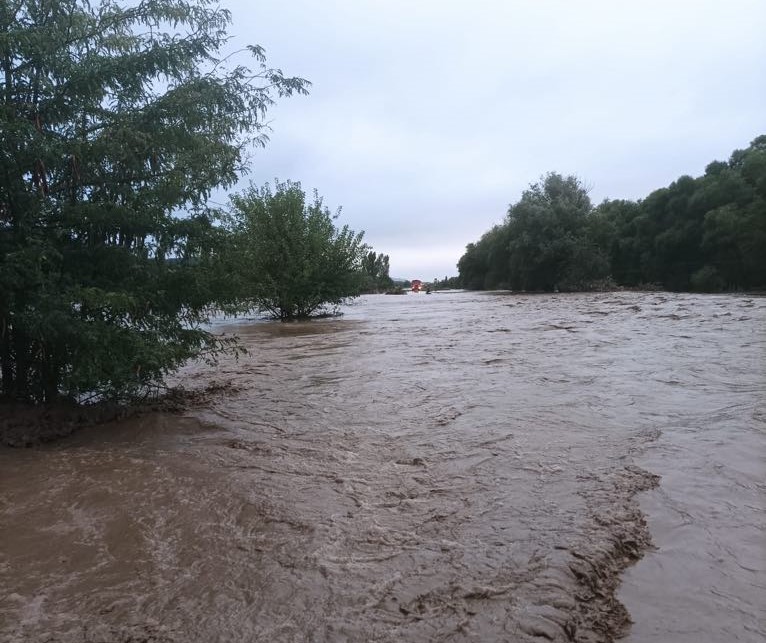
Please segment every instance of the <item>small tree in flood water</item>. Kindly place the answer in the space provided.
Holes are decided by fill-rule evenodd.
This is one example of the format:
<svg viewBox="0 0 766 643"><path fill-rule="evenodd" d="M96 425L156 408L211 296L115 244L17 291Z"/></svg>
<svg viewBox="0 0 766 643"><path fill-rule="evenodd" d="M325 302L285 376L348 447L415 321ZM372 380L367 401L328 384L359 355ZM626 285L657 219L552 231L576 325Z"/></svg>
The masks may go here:
<svg viewBox="0 0 766 643"><path fill-rule="evenodd" d="M233 196L238 271L242 280L241 291L249 297L249 303L283 321L308 317L326 312L329 306L337 306L344 300L359 294L364 283L361 267L367 248L362 242L363 232L355 233L346 225L338 229L334 223L341 210L332 215L315 190L312 202L307 202L305 193L298 182L277 183L273 192L268 184L261 188L251 187L242 194Z"/></svg>

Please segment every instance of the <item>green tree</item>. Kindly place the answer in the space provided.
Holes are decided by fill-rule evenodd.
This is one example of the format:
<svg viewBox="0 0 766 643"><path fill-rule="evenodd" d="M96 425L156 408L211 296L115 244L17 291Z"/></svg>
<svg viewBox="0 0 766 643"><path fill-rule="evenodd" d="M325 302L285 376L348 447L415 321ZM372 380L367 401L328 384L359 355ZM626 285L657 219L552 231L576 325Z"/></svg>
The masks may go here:
<svg viewBox="0 0 766 643"><path fill-rule="evenodd" d="M589 282L608 276L608 264L601 249L591 242L587 234L588 219L592 211L592 206L587 189L577 177L550 173L539 182L531 185L523 194L519 201L509 207L507 222L509 241L509 280L511 288L531 290L576 289L588 288Z"/></svg>
<svg viewBox="0 0 766 643"><path fill-rule="evenodd" d="M520 290L552 290L557 287L569 289L588 288L593 281L608 276L608 251L603 247L608 241L610 231L600 218L592 214L592 207L587 188L574 176L564 177L555 173L550 173L524 191L520 200L510 206L504 223L495 226L483 235L477 243L468 245L458 264L460 282L469 289L510 288Z"/></svg>
<svg viewBox="0 0 766 643"><path fill-rule="evenodd" d="M631 242L640 249L643 281L659 283L671 290L710 290L752 288L762 286L766 281L766 206L763 199L766 186L766 136L756 138L746 150L734 150L728 163L716 162L709 164L703 176L695 178L683 176L667 187L655 191L639 203L639 213Z"/></svg>
<svg viewBox="0 0 766 643"><path fill-rule="evenodd" d="M746 150L736 150L731 156L729 163L717 163L709 165L702 180L705 191L713 193L715 198L709 198L702 225L703 233L701 248L709 270L702 276L711 275L713 270L720 280L711 282L730 289L760 287L766 286L766 136L760 136L754 140ZM696 285L703 280L698 276Z"/></svg>
<svg viewBox="0 0 766 643"><path fill-rule="evenodd" d="M362 268L365 280L364 289L367 292L378 292L389 289L393 286L393 281L389 274L389 256L387 255L370 250L362 259Z"/></svg>
<svg viewBox="0 0 766 643"><path fill-rule="evenodd" d="M460 282L470 289L478 289L482 290L508 287L509 274L508 225L494 225L490 230L483 234L477 243L471 243L466 247L466 251L458 263Z"/></svg>
<svg viewBox="0 0 766 643"><path fill-rule="evenodd" d="M666 187L654 191L641 201L606 201L592 209L585 187L575 178L550 174L524 192L519 202L510 206L506 222L485 233L477 243L468 245L458 264L462 283L469 288L496 287L506 282L513 289L547 290L557 285L563 289L586 289L608 277L623 285L658 284L670 290L731 290L766 287L766 136L759 136L744 150L734 150L728 162L711 162L702 177L683 176Z"/></svg>
<svg viewBox="0 0 766 643"><path fill-rule="evenodd" d="M363 233L355 233L346 225L339 229L334 224L341 210L332 215L315 190L312 202L307 202L305 193L298 182L277 182L273 191L268 184L263 187L251 187L242 194L232 196L233 216L238 249L238 269L247 300L245 306L254 306L283 321L306 317L327 312L329 306L335 306L360 293L364 285L362 262L368 250L362 242Z"/></svg>
<svg viewBox="0 0 766 643"><path fill-rule="evenodd" d="M467 244L464 254L460 258L457 265L460 278L465 287L472 290L478 290L482 289L486 272L484 254L481 251L480 243L472 243Z"/></svg>
<svg viewBox="0 0 766 643"><path fill-rule="evenodd" d="M266 67L262 48L250 46L256 70L220 59L231 15L207 0L145 0L125 6L111 0L93 3L82 0L20 0L0 3L0 385L4 397L47 403L62 395L79 400L86 394L119 399L135 395L192 356L222 350L226 344L202 327L210 308L221 304L222 283L217 272L222 237L205 202L215 188L233 185L245 168L248 145L266 142L264 116L274 97L306 92L307 82Z"/></svg>

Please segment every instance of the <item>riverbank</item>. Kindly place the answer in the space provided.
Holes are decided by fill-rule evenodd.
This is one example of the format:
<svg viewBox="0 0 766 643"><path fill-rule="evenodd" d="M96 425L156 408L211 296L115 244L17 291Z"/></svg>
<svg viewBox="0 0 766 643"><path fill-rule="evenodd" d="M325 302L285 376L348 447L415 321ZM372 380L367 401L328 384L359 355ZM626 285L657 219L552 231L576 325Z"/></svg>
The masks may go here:
<svg viewBox="0 0 766 643"><path fill-rule="evenodd" d="M20 448L29 447L57 440L70 435L77 430L90 426L102 425L136 413L133 409L116 405L80 406L72 404L60 404L41 406L34 406L20 403L0 402L0 446Z"/></svg>
<svg viewBox="0 0 766 643"><path fill-rule="evenodd" d="M211 398L233 392L222 389L221 385L213 380L202 389L188 390L180 386L170 388L143 400L124 404L108 402L83 405L65 402L36 406L24 403L0 402L0 447L27 448L54 442L87 428L105 426L129 418L135 418L154 413L181 413L210 404Z"/></svg>

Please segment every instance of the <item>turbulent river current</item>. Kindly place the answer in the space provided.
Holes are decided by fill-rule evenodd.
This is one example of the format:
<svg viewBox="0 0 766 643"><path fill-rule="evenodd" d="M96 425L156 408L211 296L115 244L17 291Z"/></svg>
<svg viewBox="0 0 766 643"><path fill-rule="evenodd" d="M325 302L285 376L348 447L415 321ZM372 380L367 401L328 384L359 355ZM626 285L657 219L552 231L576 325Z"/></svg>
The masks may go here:
<svg viewBox="0 0 766 643"><path fill-rule="evenodd" d="M630 643L764 641L766 627L766 298L633 293L530 295L459 292L360 298L341 318L303 323L230 322L216 327L239 336L250 355L186 367L176 378L184 387L217 392L179 413L155 413L87 429L54 443L30 449L0 449L0 640L11 643L418 642L610 641L625 636Z"/></svg>

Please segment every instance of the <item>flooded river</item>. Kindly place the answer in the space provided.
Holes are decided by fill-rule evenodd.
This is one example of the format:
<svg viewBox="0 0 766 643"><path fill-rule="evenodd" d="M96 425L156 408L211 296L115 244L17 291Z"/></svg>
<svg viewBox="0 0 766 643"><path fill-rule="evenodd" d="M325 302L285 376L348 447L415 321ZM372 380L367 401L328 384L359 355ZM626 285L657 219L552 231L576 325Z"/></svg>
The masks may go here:
<svg viewBox="0 0 766 643"><path fill-rule="evenodd" d="M705 296L634 293L531 296L485 293L438 293L400 297L372 296L359 299L342 319L295 324L243 323L220 326L239 335L251 354L213 366L190 365L178 377L187 388L218 388L209 403L178 414L157 414L85 430L48 446L24 450L0 449L0 640L5 642L98 643L537 641L609 641L624 634L631 643L670 641L763 641L766 588L766 299L743 296Z"/></svg>

